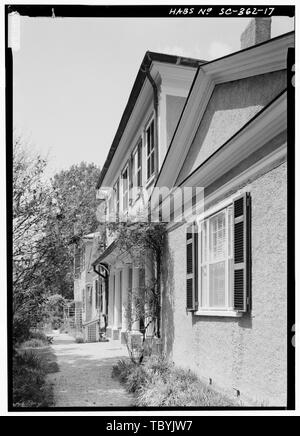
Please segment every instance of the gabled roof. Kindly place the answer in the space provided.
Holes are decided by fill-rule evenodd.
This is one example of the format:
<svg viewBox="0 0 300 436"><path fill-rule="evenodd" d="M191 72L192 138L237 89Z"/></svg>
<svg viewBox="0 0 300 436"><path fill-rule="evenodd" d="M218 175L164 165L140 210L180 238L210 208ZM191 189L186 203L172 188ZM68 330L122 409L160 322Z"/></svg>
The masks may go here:
<svg viewBox="0 0 300 436"><path fill-rule="evenodd" d="M194 68L198 68L199 65L207 61L184 57L147 51L143 59L130 94L127 104L124 111L116 133L101 172L96 188L99 189L107 172L111 162L128 122L141 90L145 80L146 76L144 69L148 69L154 61L178 65L187 66Z"/></svg>
<svg viewBox="0 0 300 436"><path fill-rule="evenodd" d="M287 68L287 48L294 45L294 32L290 32L259 44L247 48L215 60L203 64L199 66L172 139L166 154L156 181L155 186L164 186L173 187L177 179L181 167L185 159L198 127L204 114L216 84L241 79L247 77ZM167 170L171 167L172 171Z"/></svg>

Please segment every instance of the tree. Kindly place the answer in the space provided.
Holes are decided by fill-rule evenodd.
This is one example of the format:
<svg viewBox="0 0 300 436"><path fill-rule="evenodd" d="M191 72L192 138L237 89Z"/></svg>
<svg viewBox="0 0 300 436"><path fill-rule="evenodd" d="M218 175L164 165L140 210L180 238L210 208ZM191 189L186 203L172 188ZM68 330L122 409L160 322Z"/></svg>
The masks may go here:
<svg viewBox="0 0 300 436"><path fill-rule="evenodd" d="M44 307L44 320L52 325L52 328L60 328L63 323L64 319L64 311L67 306L67 302L66 300L62 295L58 294L54 294L48 296L46 303Z"/></svg>
<svg viewBox="0 0 300 436"><path fill-rule="evenodd" d="M73 257L74 251L72 243L77 241L84 235L96 231L98 226L96 215L97 202L96 195L96 184L101 170L95 165L82 162L78 165L73 165L70 169L61 171L55 175L51 181L54 195L53 201L58 211L57 216L49 216L47 224L47 230L49 237L52 241L49 247L48 258L48 272L45 278L45 284L50 293L58 293L62 295L66 298L73 298Z"/></svg>
<svg viewBox="0 0 300 436"><path fill-rule="evenodd" d="M116 246L120 254L129 254L133 262L137 266L144 267L147 256L153 259L154 269L154 276L152 280L136 289L130 290L128 296L128 303L126 309L125 316L127 317L130 330L133 323L144 320L144 326L141 331L142 335L142 344L136 348L136 344L129 339L130 335L127 338L127 346L132 360L136 362L141 363L144 357L147 346L146 341L146 334L149 327L152 326L153 336L160 338L161 288L161 262L162 254L165 242L165 224L161 222L127 222L113 222L107 224L108 231L114 235Z"/></svg>
<svg viewBox="0 0 300 436"><path fill-rule="evenodd" d="M13 153L13 317L14 335L17 340L22 340L28 335L30 327L34 326L47 317L46 305L49 309L49 296L59 294L68 298L73 298L73 249L74 233L79 240L82 235L95 231L98 225L95 213L96 209L96 201L95 188L99 173L99 168L92 164L81 163L59 173L48 183L45 178L46 160L26 146L21 138L17 137L14 142Z"/></svg>
<svg viewBox="0 0 300 436"><path fill-rule="evenodd" d="M25 146L20 137L16 137L13 146L13 327L15 340L25 337L29 333L29 328L41 319L46 296L43 286L43 275L45 271L49 242L46 237L46 227L49 215L53 212L51 201L51 186L45 182L44 175L46 160Z"/></svg>

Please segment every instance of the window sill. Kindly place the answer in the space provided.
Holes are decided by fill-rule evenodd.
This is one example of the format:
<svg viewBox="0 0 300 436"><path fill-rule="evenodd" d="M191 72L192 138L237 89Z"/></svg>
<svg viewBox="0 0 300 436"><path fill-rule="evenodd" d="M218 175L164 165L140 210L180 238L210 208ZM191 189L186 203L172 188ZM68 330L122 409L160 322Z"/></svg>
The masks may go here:
<svg viewBox="0 0 300 436"><path fill-rule="evenodd" d="M242 317L242 313L236 311L228 310L199 310L195 312L194 311L194 315L201 316L221 317L225 317L238 318Z"/></svg>

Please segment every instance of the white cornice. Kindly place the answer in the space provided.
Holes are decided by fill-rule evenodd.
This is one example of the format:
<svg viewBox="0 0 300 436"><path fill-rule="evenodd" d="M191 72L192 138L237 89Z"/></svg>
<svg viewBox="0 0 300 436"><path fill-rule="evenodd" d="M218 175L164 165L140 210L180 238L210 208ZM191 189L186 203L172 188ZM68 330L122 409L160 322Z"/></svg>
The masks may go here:
<svg viewBox="0 0 300 436"><path fill-rule="evenodd" d="M294 46L294 34L292 33L247 50L242 51L213 62L202 65L199 70L194 84L173 138L169 149L159 175L157 182L157 186L163 186L170 187L174 186L184 161L189 150L216 84L280 70L286 69L287 55L287 48Z"/></svg>
<svg viewBox="0 0 300 436"><path fill-rule="evenodd" d="M154 61L151 71L152 75L159 74L162 80L162 83L168 85L168 83L175 83L189 89L196 72L197 68L189 66L190 67L180 65L172 64L167 64L160 62Z"/></svg>
<svg viewBox="0 0 300 436"><path fill-rule="evenodd" d="M216 84L245 78L275 71L286 69L287 55L287 48L294 45L294 34L289 34L284 37L271 40L268 43L260 45L251 49L241 51L231 56L206 64L201 67L206 74L209 74Z"/></svg>

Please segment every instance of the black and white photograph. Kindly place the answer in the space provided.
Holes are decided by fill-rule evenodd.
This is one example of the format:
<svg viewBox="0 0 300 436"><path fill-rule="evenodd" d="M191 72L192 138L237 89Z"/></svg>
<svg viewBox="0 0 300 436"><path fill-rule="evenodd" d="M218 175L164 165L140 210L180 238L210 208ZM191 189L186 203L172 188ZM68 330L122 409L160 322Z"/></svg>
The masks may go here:
<svg viewBox="0 0 300 436"><path fill-rule="evenodd" d="M294 4L269 5L133 4L107 4L5 4L5 84L7 289L6 300L7 383L4 414L115 413L102 429L108 432L192 431L193 421L175 419L176 415L192 413L244 413L252 411L295 412L295 11ZM134 413L152 411L151 421L135 422ZM170 415L168 421L153 420L157 411ZM118 419L118 413L126 411L133 420Z"/></svg>

